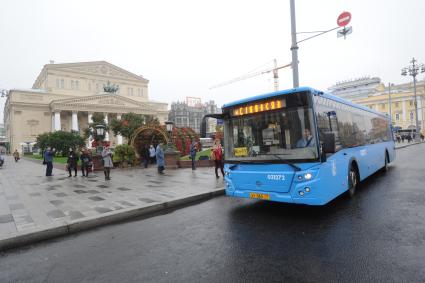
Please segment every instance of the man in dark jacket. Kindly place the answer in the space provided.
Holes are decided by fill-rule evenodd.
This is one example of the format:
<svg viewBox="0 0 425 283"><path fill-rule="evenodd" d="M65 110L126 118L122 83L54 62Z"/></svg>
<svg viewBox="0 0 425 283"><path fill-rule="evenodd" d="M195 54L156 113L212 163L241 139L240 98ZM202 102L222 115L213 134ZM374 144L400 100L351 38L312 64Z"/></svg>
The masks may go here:
<svg viewBox="0 0 425 283"><path fill-rule="evenodd" d="M193 139L190 146L190 154L192 162L192 170L196 170L196 168L195 164L196 160L194 159L196 159L197 147L196 141Z"/></svg>
<svg viewBox="0 0 425 283"><path fill-rule="evenodd" d="M143 159L144 168L147 168L148 166L148 165L150 158L150 152L148 146L149 145L145 145L142 149L141 156Z"/></svg>
<svg viewBox="0 0 425 283"><path fill-rule="evenodd" d="M53 148L52 150L50 146L49 146L44 153L44 159L43 164L47 165L46 166L46 176L53 176L52 172L53 168L53 158L55 153L55 149Z"/></svg>
<svg viewBox="0 0 425 283"><path fill-rule="evenodd" d="M92 158L90 152L85 148L84 148L80 157L81 162L81 166L82 176L84 177L88 177L89 170L91 170L92 164Z"/></svg>

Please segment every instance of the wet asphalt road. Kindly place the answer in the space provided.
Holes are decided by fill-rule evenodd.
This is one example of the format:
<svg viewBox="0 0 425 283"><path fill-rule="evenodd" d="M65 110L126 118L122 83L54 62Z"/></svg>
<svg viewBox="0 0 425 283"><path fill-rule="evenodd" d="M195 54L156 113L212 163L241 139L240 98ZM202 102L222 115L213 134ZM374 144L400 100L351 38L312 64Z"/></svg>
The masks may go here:
<svg viewBox="0 0 425 283"><path fill-rule="evenodd" d="M398 159L386 175L378 174L368 179L352 200L342 197L323 207L298 206L278 203L221 197L151 217L102 228L3 253L0 257L0 282L238 282L425 282L425 143L398 150Z"/></svg>

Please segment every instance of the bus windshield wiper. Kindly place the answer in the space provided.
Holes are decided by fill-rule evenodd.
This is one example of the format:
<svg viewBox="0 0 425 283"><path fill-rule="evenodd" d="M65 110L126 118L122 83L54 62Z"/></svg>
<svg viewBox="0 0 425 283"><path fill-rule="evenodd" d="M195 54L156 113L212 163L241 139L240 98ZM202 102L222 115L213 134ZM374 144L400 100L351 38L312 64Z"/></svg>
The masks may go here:
<svg viewBox="0 0 425 283"><path fill-rule="evenodd" d="M291 166L295 171L301 171L302 169L294 164L284 159L278 155L277 154L273 154L273 156L274 156L280 160L285 164L287 164Z"/></svg>
<svg viewBox="0 0 425 283"><path fill-rule="evenodd" d="M240 161L237 163L233 164L229 166L229 169L232 170L236 167L241 164L268 164L264 162L248 161Z"/></svg>

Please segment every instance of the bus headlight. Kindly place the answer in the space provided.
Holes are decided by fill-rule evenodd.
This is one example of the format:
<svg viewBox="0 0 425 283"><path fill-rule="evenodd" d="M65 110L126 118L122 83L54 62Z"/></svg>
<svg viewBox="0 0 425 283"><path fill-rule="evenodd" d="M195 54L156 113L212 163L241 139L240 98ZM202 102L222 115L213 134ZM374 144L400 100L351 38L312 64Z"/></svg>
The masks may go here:
<svg viewBox="0 0 425 283"><path fill-rule="evenodd" d="M305 187L305 191L308 192L312 191L311 190L310 187Z"/></svg>
<svg viewBox="0 0 425 283"><path fill-rule="evenodd" d="M304 175L304 179L306 180L310 180L312 178L312 174L311 173L307 173Z"/></svg>

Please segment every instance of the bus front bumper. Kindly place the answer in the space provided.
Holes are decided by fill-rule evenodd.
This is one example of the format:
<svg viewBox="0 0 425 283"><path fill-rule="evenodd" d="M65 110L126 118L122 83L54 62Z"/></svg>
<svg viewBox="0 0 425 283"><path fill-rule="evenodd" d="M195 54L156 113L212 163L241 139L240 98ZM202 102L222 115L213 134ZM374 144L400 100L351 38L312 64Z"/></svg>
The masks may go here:
<svg viewBox="0 0 425 283"><path fill-rule="evenodd" d="M271 192L262 191L248 190L235 189L232 184L231 180L226 180L225 189L226 195L233 197L246 198L264 200L279 202L312 205L323 205L329 202L329 199L319 197L313 193L313 195L309 196L311 193L306 193L302 196L299 196L299 192L305 187L310 187L315 188L314 184L318 181L314 180L310 182L297 185L295 189L287 193Z"/></svg>

